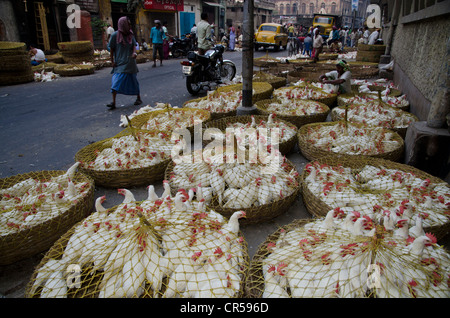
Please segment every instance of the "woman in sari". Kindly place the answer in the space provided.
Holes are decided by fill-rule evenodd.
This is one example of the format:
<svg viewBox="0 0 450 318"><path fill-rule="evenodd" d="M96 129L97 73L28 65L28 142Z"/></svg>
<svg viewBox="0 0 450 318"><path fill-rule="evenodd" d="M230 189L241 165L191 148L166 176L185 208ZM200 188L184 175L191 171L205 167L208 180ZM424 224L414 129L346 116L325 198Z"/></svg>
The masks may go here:
<svg viewBox="0 0 450 318"><path fill-rule="evenodd" d="M113 102L107 105L110 109L116 109L116 93L127 95L137 95L137 98L134 105L138 105L142 104L140 93L139 83L137 79L138 68L136 62L136 41L134 37L129 19L126 17L121 17L118 22L118 30L112 34L108 45L110 49L110 55L113 68L111 72L113 74L111 90Z"/></svg>

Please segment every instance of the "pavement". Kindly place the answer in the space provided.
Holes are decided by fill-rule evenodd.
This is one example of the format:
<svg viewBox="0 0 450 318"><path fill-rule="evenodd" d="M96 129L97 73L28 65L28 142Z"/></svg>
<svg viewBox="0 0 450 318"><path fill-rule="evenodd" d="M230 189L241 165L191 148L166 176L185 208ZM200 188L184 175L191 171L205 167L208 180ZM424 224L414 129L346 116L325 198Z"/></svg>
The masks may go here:
<svg viewBox="0 0 450 318"><path fill-rule="evenodd" d="M0 135L3 150L0 154L0 178L6 177L31 171L48 170L64 170L72 165L75 153L87 144L113 136L123 129L119 126L120 115L128 114L142 106L133 106L134 97L126 96L118 96L119 107L114 111L107 110L104 105L109 102L109 88L110 78L109 69L103 69L87 77L63 78L47 83L30 83L7 87L0 87ZM156 102L165 102L181 106L182 102L194 98L186 92L184 81L180 79L181 71L179 59L166 61L164 66L151 70L151 62L139 65L140 71L139 78L143 101L153 106ZM313 218L305 206L300 194L293 205L281 215L269 221L257 224L240 226L248 245L250 258L254 255L266 238L280 227L288 224L297 219ZM0 266L0 296L7 298L24 298L25 288L34 270L46 252L45 251L10 265ZM94 197L106 196L105 208L110 208L122 202L123 198L115 189L96 187ZM300 154L296 145L295 151L287 156L300 173L308 161ZM137 200L144 200L147 196L146 187L129 187ZM242 67L239 52L227 52L225 57L237 61L238 74L241 74ZM287 56L286 51L268 53L272 56ZM161 195L163 191L161 184L155 184L156 194ZM263 56L266 52L256 52L255 57Z"/></svg>

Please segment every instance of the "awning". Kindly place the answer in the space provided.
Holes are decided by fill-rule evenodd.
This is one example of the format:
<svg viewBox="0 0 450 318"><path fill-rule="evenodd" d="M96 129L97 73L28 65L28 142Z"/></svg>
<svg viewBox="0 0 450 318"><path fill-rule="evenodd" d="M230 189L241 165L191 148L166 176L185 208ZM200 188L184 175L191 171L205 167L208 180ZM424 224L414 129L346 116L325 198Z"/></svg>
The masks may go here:
<svg viewBox="0 0 450 318"><path fill-rule="evenodd" d="M206 4L210 6L220 7L221 8L225 8L225 6L221 5L222 4L208 2L204 2L204 4Z"/></svg>

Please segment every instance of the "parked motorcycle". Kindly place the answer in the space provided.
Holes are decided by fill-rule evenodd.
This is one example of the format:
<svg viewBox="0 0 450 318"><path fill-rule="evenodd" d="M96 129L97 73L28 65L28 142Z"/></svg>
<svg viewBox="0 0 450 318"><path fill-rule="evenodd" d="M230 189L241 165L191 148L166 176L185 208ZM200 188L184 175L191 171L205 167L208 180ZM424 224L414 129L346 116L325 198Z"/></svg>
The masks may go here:
<svg viewBox="0 0 450 318"><path fill-rule="evenodd" d="M187 34L184 38L180 38L175 36L170 43L170 51L172 55L173 58L177 58L181 56L185 56L189 53L187 52L194 50L195 48L193 41L193 40L190 34Z"/></svg>
<svg viewBox="0 0 450 318"><path fill-rule="evenodd" d="M214 46L214 47L206 52L204 56L192 51L188 53L187 58L189 60L181 62L183 75L186 77L186 85L188 92L192 95L196 95L203 89L210 90L212 83L219 84L225 81L231 81L234 77L236 73L236 65L230 60L223 60L223 54L225 49L224 46L219 44Z"/></svg>

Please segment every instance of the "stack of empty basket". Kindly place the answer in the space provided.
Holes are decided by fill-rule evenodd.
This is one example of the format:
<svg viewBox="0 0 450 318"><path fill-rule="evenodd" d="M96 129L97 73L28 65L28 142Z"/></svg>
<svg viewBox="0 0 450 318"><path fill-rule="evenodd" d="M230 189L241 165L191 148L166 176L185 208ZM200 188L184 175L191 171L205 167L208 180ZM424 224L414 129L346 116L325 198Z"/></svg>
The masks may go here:
<svg viewBox="0 0 450 318"><path fill-rule="evenodd" d="M0 41L0 85L9 85L30 82L34 80L34 75L31 68L31 62L25 43L19 42L12 42Z"/></svg>
<svg viewBox="0 0 450 318"><path fill-rule="evenodd" d="M58 47L60 51L64 61L64 63L69 64L80 64L83 62L94 62L94 50L93 45L91 41L74 41L72 42L59 42Z"/></svg>
<svg viewBox="0 0 450 318"><path fill-rule="evenodd" d="M379 63L381 55L385 55L384 54L386 47L386 45L374 45L364 44L360 43L359 45L358 43L358 48L356 57L356 61L364 62L368 62Z"/></svg>

